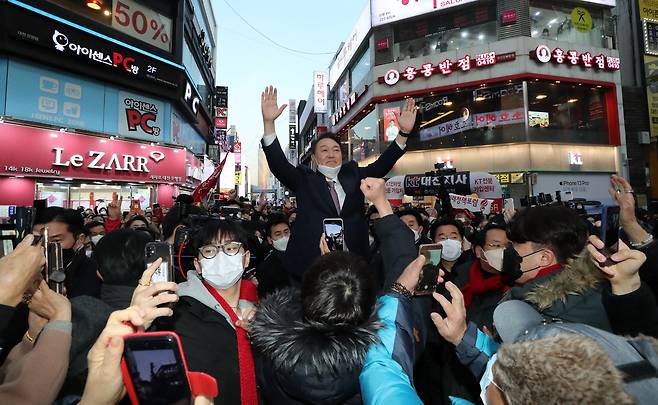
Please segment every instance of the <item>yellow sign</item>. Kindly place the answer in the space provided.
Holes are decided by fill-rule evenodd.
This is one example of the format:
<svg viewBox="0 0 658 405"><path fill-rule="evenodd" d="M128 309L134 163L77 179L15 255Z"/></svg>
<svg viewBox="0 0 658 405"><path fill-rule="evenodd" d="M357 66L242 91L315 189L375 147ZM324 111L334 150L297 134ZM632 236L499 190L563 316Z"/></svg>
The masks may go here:
<svg viewBox="0 0 658 405"><path fill-rule="evenodd" d="M591 15L588 10L582 7L577 7L572 10L571 16L571 20L573 25L578 32L586 33L591 31L592 27L592 19Z"/></svg>
<svg viewBox="0 0 658 405"><path fill-rule="evenodd" d="M639 5L640 19L658 19L658 0L639 0Z"/></svg>
<svg viewBox="0 0 658 405"><path fill-rule="evenodd" d="M235 174L235 183L236 185L240 185L241 183L241 171L236 171Z"/></svg>
<svg viewBox="0 0 658 405"><path fill-rule="evenodd" d="M648 110L650 131L651 137L658 137L658 57L648 55L644 55L645 70L647 86L647 92Z"/></svg>
<svg viewBox="0 0 658 405"><path fill-rule="evenodd" d="M512 184L524 184L524 172L513 172L511 173L497 173L492 175L496 177L501 185Z"/></svg>

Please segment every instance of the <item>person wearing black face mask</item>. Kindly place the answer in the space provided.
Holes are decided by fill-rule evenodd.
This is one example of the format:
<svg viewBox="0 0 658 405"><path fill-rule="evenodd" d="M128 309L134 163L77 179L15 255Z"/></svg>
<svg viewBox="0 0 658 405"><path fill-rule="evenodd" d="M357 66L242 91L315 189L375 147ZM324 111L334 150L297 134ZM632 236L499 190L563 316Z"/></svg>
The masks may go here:
<svg viewBox="0 0 658 405"><path fill-rule="evenodd" d="M94 262L86 256L84 248L84 222L78 211L71 209L63 209L55 214L46 225L49 233L49 242L59 242L62 246L64 266L66 274L65 286L67 291L67 296L71 298L82 295L87 295L95 297L100 297L101 280L97 275L97 268Z"/></svg>
<svg viewBox="0 0 658 405"><path fill-rule="evenodd" d="M563 206L541 206L527 209L516 215L511 224L510 239L513 245L505 250L503 256L503 264L501 272L507 284L512 287L502 300L522 300L532 305L546 317L560 319L566 322L584 323L610 332L611 328L602 301L602 279L584 251L587 241L588 229L584 221L573 211Z"/></svg>

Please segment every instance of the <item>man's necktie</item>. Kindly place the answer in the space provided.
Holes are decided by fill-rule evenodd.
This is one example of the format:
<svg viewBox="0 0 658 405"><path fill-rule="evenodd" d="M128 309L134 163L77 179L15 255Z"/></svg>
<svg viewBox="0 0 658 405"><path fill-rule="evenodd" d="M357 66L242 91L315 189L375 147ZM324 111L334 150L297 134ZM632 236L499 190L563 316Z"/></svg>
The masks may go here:
<svg viewBox="0 0 658 405"><path fill-rule="evenodd" d="M340 215L341 209L339 199L337 193L335 189L335 181L328 181L327 183L329 190L331 196L335 207L336 207L338 215L339 213Z"/></svg>

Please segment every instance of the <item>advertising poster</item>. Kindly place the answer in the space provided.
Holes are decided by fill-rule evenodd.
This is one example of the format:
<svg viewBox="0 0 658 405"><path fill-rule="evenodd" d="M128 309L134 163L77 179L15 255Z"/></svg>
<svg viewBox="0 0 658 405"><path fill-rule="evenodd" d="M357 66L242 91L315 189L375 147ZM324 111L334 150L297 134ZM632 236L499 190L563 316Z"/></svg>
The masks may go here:
<svg viewBox="0 0 658 405"><path fill-rule="evenodd" d="M529 126L532 127L547 128L549 125L549 112L528 111Z"/></svg>
<svg viewBox="0 0 658 405"><path fill-rule="evenodd" d="M384 142L392 142L396 139L400 129L398 121L398 117L400 113L400 107L396 107L392 108L384 108L383 112L384 128Z"/></svg>
<svg viewBox="0 0 658 405"><path fill-rule="evenodd" d="M658 57L649 55L644 55L645 72L647 84L647 101L649 120L649 124L651 137L658 137Z"/></svg>
<svg viewBox="0 0 658 405"><path fill-rule="evenodd" d="M164 128L165 103L155 99L124 91L118 92L118 135L157 142L163 142Z"/></svg>
<svg viewBox="0 0 658 405"><path fill-rule="evenodd" d="M83 80L71 75L62 74L53 70L40 68L33 65L10 61L8 67L6 114L17 118L45 123L51 125L103 132L103 117L104 87L91 81Z"/></svg>

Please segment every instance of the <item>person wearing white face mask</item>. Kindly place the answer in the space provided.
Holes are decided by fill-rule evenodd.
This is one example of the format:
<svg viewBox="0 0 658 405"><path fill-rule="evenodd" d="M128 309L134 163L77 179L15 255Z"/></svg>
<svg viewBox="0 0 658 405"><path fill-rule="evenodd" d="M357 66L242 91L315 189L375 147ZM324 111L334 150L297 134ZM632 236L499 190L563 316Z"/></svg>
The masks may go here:
<svg viewBox="0 0 658 405"><path fill-rule="evenodd" d="M420 213L413 209L408 209L406 210L402 210L397 213L398 217L407 225L414 234L414 240L416 244L416 248L419 248L423 244L431 244L432 242L425 234L425 229L423 225L424 222Z"/></svg>
<svg viewBox="0 0 658 405"><path fill-rule="evenodd" d="M259 265L256 271L258 282L258 292L260 299L275 291L295 284L291 274L284 266L283 261L284 257L290 238L291 233L288 221L284 214L280 214L271 216L266 226L267 240L268 244L272 246L272 250Z"/></svg>
<svg viewBox="0 0 658 405"><path fill-rule="evenodd" d="M244 231L234 221L208 221L196 234L193 241L198 253L194 261L195 271L188 271L187 281L179 284L178 293L180 299L173 309L173 315L159 326L158 330L173 330L179 335L190 371L205 372L215 378L222 393L222 403L239 404L258 404L253 357L247 332L237 325L252 318L258 300L256 286L250 281L242 279L245 267L249 262L250 256Z"/></svg>
<svg viewBox="0 0 658 405"><path fill-rule="evenodd" d="M464 301L467 312L467 318L480 327L486 327L493 331L493 314L495 309L505 292L505 284L501 274L504 250L509 244L506 226L492 223L488 225L476 235L473 244L477 260L473 261L468 270L468 278L465 285L459 287L464 295Z"/></svg>
<svg viewBox="0 0 658 405"><path fill-rule="evenodd" d="M297 195L298 204L295 231L290 240L284 260L285 265L300 278L316 257L320 256L319 242L323 231L323 219L341 217L344 224L345 243L348 250L368 259L369 251L367 221L363 210L364 196L359 188L361 180L369 177L380 178L386 176L400 157L405 153L407 138L416 132L416 110L415 102L411 97L404 101L398 119L400 133L372 164L361 168L355 161L343 162L341 140L333 134L327 133L318 136L311 145L311 158L316 171L305 165L292 166L286 158L276 137L274 122L281 114L287 105L278 106L277 97L277 90L270 85L261 95L261 104L264 129L262 145L270 170L279 181Z"/></svg>

